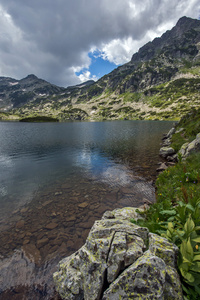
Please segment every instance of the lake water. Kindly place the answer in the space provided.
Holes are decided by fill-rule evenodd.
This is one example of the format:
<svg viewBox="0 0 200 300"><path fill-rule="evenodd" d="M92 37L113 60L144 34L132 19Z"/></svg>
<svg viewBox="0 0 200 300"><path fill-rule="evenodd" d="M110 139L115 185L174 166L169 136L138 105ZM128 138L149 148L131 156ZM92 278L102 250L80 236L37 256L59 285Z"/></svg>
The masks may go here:
<svg viewBox="0 0 200 300"><path fill-rule="evenodd" d="M36 123L18 123L0 122L0 259L0 299L57 299L53 289L52 274L56 270L56 265L61 258L70 254L83 245L90 229L96 219L100 219L104 211L127 206L138 206L155 200L154 189L152 185L160 159L158 155L162 134L167 132L172 126L172 122L150 121L108 121L104 122Z"/></svg>

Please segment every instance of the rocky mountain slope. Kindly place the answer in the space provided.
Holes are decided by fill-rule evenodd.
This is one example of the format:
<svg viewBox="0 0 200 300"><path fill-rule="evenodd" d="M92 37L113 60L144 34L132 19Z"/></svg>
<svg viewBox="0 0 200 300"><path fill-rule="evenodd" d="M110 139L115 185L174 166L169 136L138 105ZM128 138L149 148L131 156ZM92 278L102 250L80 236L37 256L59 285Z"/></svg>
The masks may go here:
<svg viewBox="0 0 200 300"><path fill-rule="evenodd" d="M61 88L51 84L42 79L38 79L35 75L31 74L25 78L18 81L18 80L6 77L0 77L0 107L9 108L7 107L13 108L22 106L28 102L32 102L43 97L50 96L55 94L60 93L66 89Z"/></svg>
<svg viewBox="0 0 200 300"><path fill-rule="evenodd" d="M35 75L30 75L24 79L17 81L13 79L0 77L0 103L1 109L17 116L17 118L41 114L56 117L62 120L73 119L81 120L86 119L100 120L105 119L178 119L193 107L200 107L200 98L199 94L200 86L200 20L183 17L177 23L175 27L165 33L159 38L157 38L140 48L138 52L133 55L130 62L119 67L107 75L104 76L96 82L90 81L84 84L66 88L61 88L39 79ZM6 114L1 114L3 119Z"/></svg>

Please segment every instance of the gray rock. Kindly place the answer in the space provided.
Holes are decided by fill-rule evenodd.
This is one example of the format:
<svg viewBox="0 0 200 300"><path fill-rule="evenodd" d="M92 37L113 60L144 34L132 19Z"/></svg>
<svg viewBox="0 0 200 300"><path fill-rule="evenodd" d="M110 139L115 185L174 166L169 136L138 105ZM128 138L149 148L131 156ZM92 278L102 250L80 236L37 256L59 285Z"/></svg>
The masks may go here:
<svg viewBox="0 0 200 300"><path fill-rule="evenodd" d="M162 144L164 148L165 147L166 147L170 146L171 142L170 138L165 138L167 139L164 139Z"/></svg>
<svg viewBox="0 0 200 300"><path fill-rule="evenodd" d="M176 260L178 256L178 252L179 250L177 246L171 243L165 238L164 238L152 233L149 233L149 250L155 255L163 259L166 264L174 268L176 267Z"/></svg>
<svg viewBox="0 0 200 300"><path fill-rule="evenodd" d="M189 142L187 142L182 145L180 151L179 149L179 153L180 153L182 157L185 157L187 150L187 148L189 144Z"/></svg>
<svg viewBox="0 0 200 300"><path fill-rule="evenodd" d="M188 143L188 142L183 144L180 150L179 151L179 152L181 155L183 159L184 159L190 155L192 153L194 153L200 151L200 134L199 132L196 136L196 140L195 138L192 142Z"/></svg>
<svg viewBox="0 0 200 300"><path fill-rule="evenodd" d="M165 163L161 163L161 166L160 164L159 168L156 169L157 172L161 172L167 169L168 167Z"/></svg>
<svg viewBox="0 0 200 300"><path fill-rule="evenodd" d="M150 250L148 250L134 263L121 274L109 287L103 294L103 300L130 299L139 299L143 300L158 299L178 299L182 300L183 298L181 289L181 285L177 271L173 268L166 266L164 260L159 257L152 254Z"/></svg>
<svg viewBox="0 0 200 300"><path fill-rule="evenodd" d="M136 219L134 220L142 219L142 216L137 212L139 211L143 211L144 209L148 209L145 204L142 206L138 208L132 207L127 207L120 209L116 209L112 211L107 211L103 214L102 219L116 219L114 218L125 220Z"/></svg>
<svg viewBox="0 0 200 300"><path fill-rule="evenodd" d="M62 260L59 264L59 271L53 274L56 289L63 299L71 300L128 299L182 299L182 292L179 277L176 268L177 247L167 241L167 240L149 232L147 228L140 227L130 222L130 218L137 218L138 214L134 208L125 208L110 212L106 212L101 220L95 222L87 238L85 245L72 255ZM106 281L109 285L108 289L104 291Z"/></svg>
<svg viewBox="0 0 200 300"><path fill-rule="evenodd" d="M175 150L171 147L162 147L161 149L160 147L159 155L165 158L174 154L175 154Z"/></svg>
<svg viewBox="0 0 200 300"><path fill-rule="evenodd" d="M174 163L178 161L178 155L176 154L172 154L174 155L167 156L167 160L169 165L169 162L174 162Z"/></svg>
<svg viewBox="0 0 200 300"><path fill-rule="evenodd" d="M126 253L126 233L116 232L114 236L110 251L108 256L107 267L107 280L109 283L114 281L119 273L119 272L123 267L124 258Z"/></svg>
<svg viewBox="0 0 200 300"><path fill-rule="evenodd" d="M127 234L123 232L116 232L112 243L108 258L107 265L107 281L110 283L114 281L118 275L120 271L131 264L139 257L143 254L143 251L146 247L144 243L143 239L136 235L133 235Z"/></svg>
<svg viewBox="0 0 200 300"><path fill-rule="evenodd" d="M166 136L167 140L169 137L169 140L176 131L176 129L174 127L170 129Z"/></svg>
<svg viewBox="0 0 200 300"><path fill-rule="evenodd" d="M175 134L176 132L176 134L181 132L184 131L184 128L178 128L180 129L176 130Z"/></svg>
<svg viewBox="0 0 200 300"><path fill-rule="evenodd" d="M122 266L132 263L138 256L140 252L143 253L139 248L140 243L143 249L148 236L148 229L139 227L129 221L118 218L119 219L104 219L95 222L89 234L85 244L81 249L71 256L61 261L58 272L54 273L54 279L57 290L63 299L82 299L79 294L84 295L84 299L100 299L100 297L104 283L105 272L108 266L109 280L113 280L118 274ZM113 253L117 249L118 254L109 256L109 253ZM137 246L133 243L133 239L138 241Z"/></svg>

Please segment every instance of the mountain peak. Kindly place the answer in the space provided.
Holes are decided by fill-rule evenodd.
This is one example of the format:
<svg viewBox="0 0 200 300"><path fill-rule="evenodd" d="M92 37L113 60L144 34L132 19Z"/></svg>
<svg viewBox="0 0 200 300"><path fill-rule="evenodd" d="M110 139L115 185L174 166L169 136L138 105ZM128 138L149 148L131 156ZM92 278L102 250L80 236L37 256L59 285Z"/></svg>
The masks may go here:
<svg viewBox="0 0 200 300"><path fill-rule="evenodd" d="M38 79L38 77L33 74L29 74L26 78L23 79Z"/></svg>
<svg viewBox="0 0 200 300"><path fill-rule="evenodd" d="M182 17L177 21L176 26L181 26L187 24L191 26L192 24L198 22L199 20L184 16Z"/></svg>
<svg viewBox="0 0 200 300"><path fill-rule="evenodd" d="M171 32L173 32L177 34L178 35L183 34L189 30L194 29L197 27L199 27L200 21L196 19L193 19L185 16L181 18L180 18L175 26L175 27L172 28Z"/></svg>
<svg viewBox="0 0 200 300"><path fill-rule="evenodd" d="M180 18L177 23L172 29L165 32L161 37L157 38L156 38L151 42L149 42L139 49L139 51L132 56L131 62L134 63L145 61L152 59L154 57L158 50L162 49L166 47L173 49L175 48L175 43L178 44L180 40L182 44L186 42L194 44L198 42L200 38L200 34L199 30L200 26L200 20L194 19L185 16L181 18ZM191 30L195 31L195 35L191 35ZM177 54L173 53L174 57ZM185 39L186 35L188 37Z"/></svg>

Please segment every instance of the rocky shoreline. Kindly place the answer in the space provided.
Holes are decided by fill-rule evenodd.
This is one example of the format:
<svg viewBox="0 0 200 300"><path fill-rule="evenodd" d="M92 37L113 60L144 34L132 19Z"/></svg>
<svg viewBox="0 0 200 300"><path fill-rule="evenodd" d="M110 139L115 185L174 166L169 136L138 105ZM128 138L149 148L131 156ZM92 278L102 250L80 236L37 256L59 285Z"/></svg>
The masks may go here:
<svg viewBox="0 0 200 300"><path fill-rule="evenodd" d="M63 259L59 264L59 270L53 274L56 289L63 299L74 300L85 300L89 299L93 300L140 299L183 299L181 284L176 264L178 252L178 248L166 239L154 234L150 233L147 228L140 227L130 222L131 218L135 220L142 217L133 206L105 212L101 220L95 222L89 234L85 244L76 252L70 256ZM174 126L163 138L163 143L159 155L167 161L162 163L157 170L159 172L164 170L178 161L178 155L170 145L172 136L176 130ZM148 205L143 205L140 210L148 209Z"/></svg>
<svg viewBox="0 0 200 300"><path fill-rule="evenodd" d="M157 170L158 172L163 171L169 167L170 166L172 166L181 159L184 160L192 153L196 152L200 150L200 133L197 134L195 139L193 141L184 143L181 147L177 154L173 147L171 147L171 141L173 134L182 132L185 128L181 128L177 130L175 126L163 137L162 142L162 147L160 148L159 155L167 161L165 162L160 163L160 167Z"/></svg>

